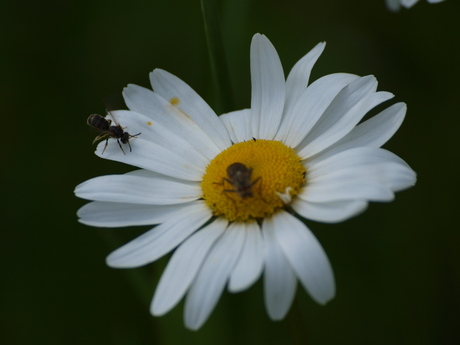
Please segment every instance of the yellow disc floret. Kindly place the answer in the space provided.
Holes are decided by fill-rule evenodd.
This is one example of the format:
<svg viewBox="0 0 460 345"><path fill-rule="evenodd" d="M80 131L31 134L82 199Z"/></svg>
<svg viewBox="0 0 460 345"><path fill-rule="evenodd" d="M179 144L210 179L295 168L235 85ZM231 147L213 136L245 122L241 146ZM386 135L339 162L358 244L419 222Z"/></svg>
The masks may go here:
<svg viewBox="0 0 460 345"><path fill-rule="evenodd" d="M305 175L306 171L295 151L278 141L256 139L233 145L215 157L208 165L201 184L203 191L203 198L216 216L224 216L231 221L243 221L263 218L272 214L277 210L285 207L291 200L293 196L297 195L305 181Z"/></svg>

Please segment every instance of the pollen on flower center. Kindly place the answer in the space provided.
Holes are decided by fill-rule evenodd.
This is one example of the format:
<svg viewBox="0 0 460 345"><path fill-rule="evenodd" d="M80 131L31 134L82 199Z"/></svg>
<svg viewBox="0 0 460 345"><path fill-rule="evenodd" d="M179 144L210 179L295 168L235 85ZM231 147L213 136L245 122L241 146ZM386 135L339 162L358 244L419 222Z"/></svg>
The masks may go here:
<svg viewBox="0 0 460 345"><path fill-rule="evenodd" d="M224 216L231 221L243 221L263 218L272 214L277 210L286 206L293 196L297 195L305 181L305 175L306 171L295 151L278 141L255 139L233 145L215 157L208 165L201 184L203 192L203 198L216 216Z"/></svg>

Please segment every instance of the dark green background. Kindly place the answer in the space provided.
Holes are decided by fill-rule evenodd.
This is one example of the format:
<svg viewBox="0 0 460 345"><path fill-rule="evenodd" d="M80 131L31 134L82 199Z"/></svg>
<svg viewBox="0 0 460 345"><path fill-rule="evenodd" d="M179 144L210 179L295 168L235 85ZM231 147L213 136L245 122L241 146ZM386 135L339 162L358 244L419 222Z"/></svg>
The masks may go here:
<svg viewBox="0 0 460 345"><path fill-rule="evenodd" d="M90 113L104 113L106 108L124 108L121 91L129 82L149 87L148 73L158 66L178 75L211 104L215 105L199 1L95 0L88 1L28 0L0 3L0 66L2 129L2 180L0 340L1 344L263 344L308 344L341 344L460 344L459 328L459 157L460 1L452 0L432 6L423 0L412 9L393 14L386 9L383 0L347 0L221 1L223 39L227 51L234 92L234 110L250 105L249 45L253 33L265 33L278 50L286 71L319 41L327 41L326 49L314 69L313 79L334 72L349 72L361 75L375 74L379 81L379 89L394 92L396 101L408 102L408 115L402 127L386 147L405 159L419 175L416 187L398 194L395 203L371 205L367 213L343 223L332 225L308 222L329 255L336 275L338 296L325 307L316 305L299 285L296 302L284 322L270 322L264 311L261 282L239 295L225 293L211 317L199 332L186 331L182 322L182 304L161 319L149 316L149 302L166 260L135 270L117 270L106 267L104 259L109 252L147 228L97 229L78 224L75 212L86 202L73 196L74 186L94 176L129 171L131 167L97 158L91 143L95 135L84 122ZM143 297L132 281L145 280Z"/></svg>

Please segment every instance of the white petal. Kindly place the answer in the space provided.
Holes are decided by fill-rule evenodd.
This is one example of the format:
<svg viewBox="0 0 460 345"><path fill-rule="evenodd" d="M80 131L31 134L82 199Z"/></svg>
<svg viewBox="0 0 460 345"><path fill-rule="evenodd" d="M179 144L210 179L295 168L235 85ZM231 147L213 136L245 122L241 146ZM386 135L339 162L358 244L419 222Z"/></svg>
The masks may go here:
<svg viewBox="0 0 460 345"><path fill-rule="evenodd" d="M233 223L217 241L212 248L208 256L203 264L186 297L184 318L186 327L193 330L199 329L207 319L214 308L223 290L231 272L238 259L244 244L245 233L238 228L237 224Z"/></svg>
<svg viewBox="0 0 460 345"><path fill-rule="evenodd" d="M101 227L119 227L157 224L165 221L178 211L183 208L183 205L170 205L166 206L146 205L111 202L102 202L96 201L87 204L80 208L77 213L80 222L87 225Z"/></svg>
<svg viewBox="0 0 460 345"><path fill-rule="evenodd" d="M315 126L303 141L306 146L297 154L301 157L305 159L327 148L348 134L365 115L369 111L377 105L393 97L392 93L384 92L374 92L377 82L373 76L368 76L351 83L340 92L322 116Z"/></svg>
<svg viewBox="0 0 460 345"><path fill-rule="evenodd" d="M337 170L327 172L315 178L308 179L312 184L319 183L327 184L332 182L345 180L349 181L378 183L388 188L393 191L399 191L415 185L415 173L409 168L407 166L392 162L383 162L385 163L371 164L364 164L356 166L348 165Z"/></svg>
<svg viewBox="0 0 460 345"><path fill-rule="evenodd" d="M153 91L143 87L133 84L128 84L128 86L123 89L123 94L124 100L129 109L135 112L143 114L148 117L158 122L157 118L164 108L162 103L159 98L155 95Z"/></svg>
<svg viewBox="0 0 460 345"><path fill-rule="evenodd" d="M320 222L330 223L334 223L343 221L357 215L365 210L368 204L366 201L358 200L348 200L333 202L320 203L308 202L297 197L296 200L290 205L294 210L304 218Z"/></svg>
<svg viewBox="0 0 460 345"><path fill-rule="evenodd" d="M298 196L300 198L306 201L319 203L324 202L332 202L346 200L364 200L386 202L394 200L394 193L388 188L380 184L366 181L357 181L354 179L342 179L344 180L325 181L321 183L316 183L308 184Z"/></svg>
<svg viewBox="0 0 460 345"><path fill-rule="evenodd" d="M350 133L321 153L323 159L339 152L358 147L372 147L376 148L380 147L390 139L399 128L404 119L407 107L404 103L396 103L364 122L355 127Z"/></svg>
<svg viewBox="0 0 460 345"><path fill-rule="evenodd" d="M178 109L191 118L197 125L201 127L218 147L222 151L231 145L230 137L224 126L210 107L192 88L183 81L175 76L161 69L155 69L150 75L150 80L154 90Z"/></svg>
<svg viewBox="0 0 460 345"><path fill-rule="evenodd" d="M305 162L305 166L308 172L309 183L322 183L326 184L338 179L351 180L373 181L383 185L394 191L398 191L405 189L414 185L416 180L416 174L403 160L394 154L384 149L368 147L357 147L329 156L324 159L320 156L313 160Z"/></svg>
<svg viewBox="0 0 460 345"><path fill-rule="evenodd" d="M401 102L392 105L356 127L345 140L349 146L351 141L354 146L365 146L380 147L388 141L400 127L405 117L407 109L406 104Z"/></svg>
<svg viewBox="0 0 460 345"><path fill-rule="evenodd" d="M208 156L212 156L212 152L208 152L204 155L188 142L183 139L183 133L177 134L170 130L171 127L166 127L161 124L152 121L147 117L141 114L130 111L121 110L119 111L112 111L109 116L116 116L117 121L128 128L135 128L137 133L145 140L148 140L173 152L184 161L194 162L192 164L204 171L209 162Z"/></svg>
<svg viewBox="0 0 460 345"><path fill-rule="evenodd" d="M250 286L260 277L263 268L264 254L263 240L259 225L255 222L249 222L241 223L239 231L246 231L246 237L242 252L236 265L230 277L228 289L231 292L238 292L246 289Z"/></svg>
<svg viewBox="0 0 460 345"><path fill-rule="evenodd" d="M123 153L118 146L116 142L108 145L104 153L102 153L105 145L105 141L101 141L96 150L96 155L102 158L120 162L141 168L157 172L169 176L190 181L200 181L205 171L195 164L190 158L186 159L182 156L157 144L139 137L134 140L130 143L132 147L132 152ZM108 141L114 141L112 138Z"/></svg>
<svg viewBox="0 0 460 345"><path fill-rule="evenodd" d="M129 108L150 118L154 122L159 124L173 132L178 136L180 136L193 147L204 155L210 160L221 151L204 130L199 127L193 120L169 101L165 99L158 94L150 90L136 85L131 84L123 90L123 95L126 103Z"/></svg>
<svg viewBox="0 0 460 345"><path fill-rule="evenodd" d="M319 114L320 118L309 132L307 138L309 143L310 142L321 134L327 129L327 125L333 125L335 121L351 110L354 106L360 102L366 97L376 92L377 86L377 80L372 76L361 77L347 74L343 75L339 74L338 77L344 78L345 86L334 90L334 98L332 99L328 97L329 102L325 108L322 108L323 112ZM325 87L320 89L318 88L317 93L323 93L330 94L329 90ZM309 88L314 85L312 84ZM335 76L334 74L330 76Z"/></svg>
<svg viewBox="0 0 460 345"><path fill-rule="evenodd" d="M275 321L283 319L288 311L291 305L295 295L297 284L297 279L294 272L277 242L272 231L266 228L273 228L273 221L269 218L265 218L262 227L265 243L265 260L264 283L264 296L265 306L270 319Z"/></svg>
<svg viewBox="0 0 460 345"><path fill-rule="evenodd" d="M224 114L219 117L225 125L233 143L237 143L247 141L252 139L251 124L251 109L245 109Z"/></svg>
<svg viewBox="0 0 460 345"><path fill-rule="evenodd" d="M385 149L369 147L358 147L339 152L332 156L323 157L321 154L312 159L304 160L304 167L310 172L322 169L325 171L335 170L347 163L353 165L367 163L372 163L393 162L408 166L406 162L393 153Z"/></svg>
<svg viewBox="0 0 460 345"><path fill-rule="evenodd" d="M98 201L118 202L139 204L162 205L167 205L190 202L201 197L202 191L198 183L178 180L164 176L163 178L158 177L152 178L126 174L124 175L109 175L97 177L84 182L77 186L74 193L80 198Z"/></svg>
<svg viewBox="0 0 460 345"><path fill-rule="evenodd" d="M325 304L335 296L335 283L332 268L326 254L318 241L310 230L300 220L286 212L283 211L273 216L273 221L267 228L267 232L272 232L300 281L304 287L315 301L321 304Z"/></svg>
<svg viewBox="0 0 460 345"><path fill-rule="evenodd" d="M278 55L274 47L265 35L256 34L253 37L251 45L251 72L252 94L251 104L252 132L252 136L257 139L266 139L270 140L274 138L278 130L281 119L284 106L285 94L285 83L283 69Z"/></svg>
<svg viewBox="0 0 460 345"><path fill-rule="evenodd" d="M228 221L223 218L219 218L204 228L198 231L189 238L175 251L162 275L154 295L151 306L151 313L156 316L160 316L166 313L175 306L184 295L190 286L208 253L210 249L215 242L222 234L228 225Z"/></svg>
<svg viewBox="0 0 460 345"><path fill-rule="evenodd" d="M342 73L327 75L317 80L305 89L295 104L290 104L291 109L286 110L279 130L275 139L282 141L289 147L296 147L302 141L334 99L341 90L353 81L358 79L359 77L355 75Z"/></svg>
<svg viewBox="0 0 460 345"><path fill-rule="evenodd" d="M286 97L285 112L289 112L290 106L295 104L300 96L308 85L309 80L312 69L317 60L324 50L326 43L324 42L319 43L294 65L289 74L286 81Z"/></svg>
<svg viewBox="0 0 460 345"><path fill-rule="evenodd" d="M197 202L190 205L184 205L183 209L168 220L143 234L114 251L107 257L106 261L108 266L119 268L125 268L138 267L154 261L161 257L173 249L210 219L212 215L211 212L204 202Z"/></svg>

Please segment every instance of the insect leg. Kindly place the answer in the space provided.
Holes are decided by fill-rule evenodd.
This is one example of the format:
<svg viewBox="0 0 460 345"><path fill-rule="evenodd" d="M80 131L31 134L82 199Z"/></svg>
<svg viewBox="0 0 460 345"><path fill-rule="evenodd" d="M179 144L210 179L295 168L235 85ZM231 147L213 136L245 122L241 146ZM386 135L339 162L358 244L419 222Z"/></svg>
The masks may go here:
<svg viewBox="0 0 460 345"><path fill-rule="evenodd" d="M220 182L213 182L213 184L222 185L224 185L224 181L226 181L230 183L231 185L231 183L227 178L223 177L222 180L222 182L218 183Z"/></svg>
<svg viewBox="0 0 460 345"><path fill-rule="evenodd" d="M107 136L106 143L103 150L101 154L103 154L105 151L108 145L109 136L108 138Z"/></svg>
<svg viewBox="0 0 460 345"><path fill-rule="evenodd" d="M259 196L262 201L267 204L269 204L269 202L264 199L262 195L262 176L260 176L255 180L254 181L252 185L255 185L260 179L259 188Z"/></svg>
<svg viewBox="0 0 460 345"><path fill-rule="evenodd" d="M251 184L251 187L255 185L261 178L261 176L260 176L254 180Z"/></svg>
<svg viewBox="0 0 460 345"><path fill-rule="evenodd" d="M124 155L125 153L125 152L118 138L117 137L117 142L119 146L123 153Z"/></svg>

